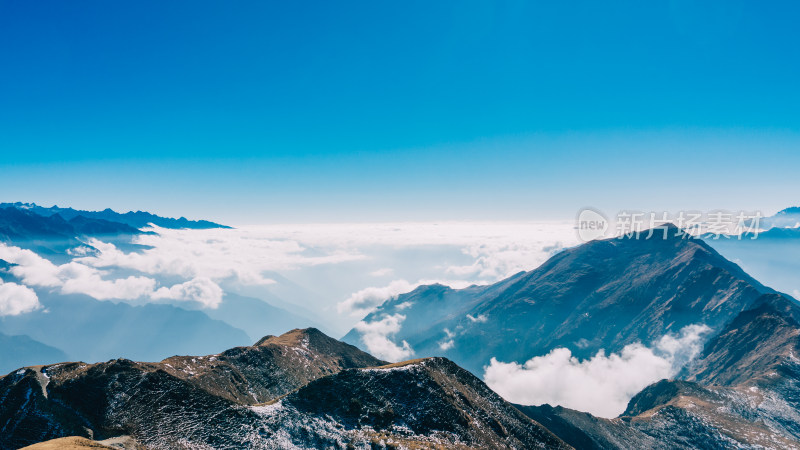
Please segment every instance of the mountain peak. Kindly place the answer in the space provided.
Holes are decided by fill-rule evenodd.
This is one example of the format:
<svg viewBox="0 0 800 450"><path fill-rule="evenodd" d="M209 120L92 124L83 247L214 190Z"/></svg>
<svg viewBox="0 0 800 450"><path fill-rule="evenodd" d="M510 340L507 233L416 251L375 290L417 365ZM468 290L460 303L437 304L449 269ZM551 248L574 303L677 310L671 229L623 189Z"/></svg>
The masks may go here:
<svg viewBox="0 0 800 450"><path fill-rule="evenodd" d="M329 337L317 329L312 327L302 329L293 329L279 336L269 335L265 336L257 341L254 345L256 347L264 346L272 344L277 345L290 346L294 347L308 345L311 339L320 340L326 340L335 341L334 339Z"/></svg>
<svg viewBox="0 0 800 450"><path fill-rule="evenodd" d="M382 320L387 315L395 314L399 305L413 305L401 310L404 317L400 330L393 335L394 343L407 342L417 356L444 355L480 376L490 360L523 362L559 347L568 348L577 358L590 358L600 351L619 352L627 345L637 343L648 345L671 333L680 333L683 327L700 323L717 330L742 311L750 307L756 298L771 291L722 256L701 239L694 238L672 224L651 233L647 230L638 235L594 241L559 252L534 270L508 278L491 285L459 289L432 286L422 287L386 302L363 320L368 323ZM366 345L355 328L343 338L348 342ZM497 337L514 336L512 340Z"/></svg>
<svg viewBox="0 0 800 450"><path fill-rule="evenodd" d="M784 209L778 212L777 215L785 215L796 214L800 214L800 206L793 206Z"/></svg>

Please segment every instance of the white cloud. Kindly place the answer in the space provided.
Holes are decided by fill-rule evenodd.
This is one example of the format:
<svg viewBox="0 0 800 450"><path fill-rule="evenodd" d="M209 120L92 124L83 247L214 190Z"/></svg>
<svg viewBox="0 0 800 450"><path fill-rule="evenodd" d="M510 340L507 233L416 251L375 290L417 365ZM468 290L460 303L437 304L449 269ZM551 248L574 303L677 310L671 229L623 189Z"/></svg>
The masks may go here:
<svg viewBox="0 0 800 450"><path fill-rule="evenodd" d="M345 313L355 317L362 317L370 313L387 300L396 298L400 294L412 291L419 284L412 284L404 280L394 280L389 285L382 287L369 287L358 291L354 293L347 299L337 304L337 309L340 314Z"/></svg>
<svg viewBox="0 0 800 450"><path fill-rule="evenodd" d="M208 278L198 277L184 283L174 285L170 288L162 287L153 293L152 297L155 299L170 299L182 301L192 301L200 303L205 308L216 309L221 304L223 296L223 291L218 285Z"/></svg>
<svg viewBox="0 0 800 450"><path fill-rule="evenodd" d="M61 265L57 265L29 250L0 244L0 258L15 265L8 270L14 275L23 281L26 285L56 288L63 294L84 294L99 300L117 299L122 300L149 299L153 300L170 299L185 301L196 301L205 307L215 308L221 300L222 292L219 286L207 279L196 279L167 288L163 287L156 290L157 283L154 279L142 276L132 276L110 280L105 278L107 272L74 261Z"/></svg>
<svg viewBox="0 0 800 450"><path fill-rule="evenodd" d="M382 268L373 271L369 273L370 276L377 277L382 277L390 275L395 271L391 268Z"/></svg>
<svg viewBox="0 0 800 450"><path fill-rule="evenodd" d="M38 297L34 291L28 287L14 283L5 283L0 279L0 317L5 316L14 316L34 311L42 307L38 300Z"/></svg>
<svg viewBox="0 0 800 450"><path fill-rule="evenodd" d="M128 252L109 243L93 240L71 252L72 262L82 266L66 268L52 264L31 252L18 254L20 265L15 274L28 285L86 293L97 298L152 299L154 292L162 300L184 298L180 293L166 294L158 280L177 279L179 284L195 279L207 279L238 294L256 297L271 295L313 311L330 311L336 301L349 298L354 307L340 306L342 313L331 320L335 327L350 328L357 317L381 302L375 296L380 287L363 292L365 287L357 277L348 278L349 267L330 270L319 266L353 263L353 273L365 273L375 276L409 280L408 291L418 284L430 284L435 280L452 279L441 283L456 288L493 282L515 271L533 269L548 257L556 243L567 246L577 243L572 222L440 222L418 223L393 223L281 224L233 229L189 230L172 230L153 227L154 233L136 237L134 243L146 246L142 251ZM116 281L114 274L121 272L130 275L133 270L137 276ZM213 296L194 297L208 305L213 304ZM403 249L423 249L412 258ZM67 274L66 270L80 271L80 278L66 282L77 277ZM414 282L409 276L430 280ZM87 272L82 265L95 270ZM390 291L383 300L394 294Z"/></svg>
<svg viewBox="0 0 800 450"><path fill-rule="evenodd" d="M57 267L56 273L61 282L61 292L65 294L85 294L99 300L118 299L131 300L147 296L154 291L156 283L154 279L138 276L133 276L112 280L106 280L102 278L103 273L93 268L75 262L71 262Z"/></svg>
<svg viewBox="0 0 800 450"><path fill-rule="evenodd" d="M369 287L358 291L352 294L346 299L337 304L337 311L341 314L348 314L354 317L362 317L374 311L386 301L395 299L401 294L410 292L422 285L440 284L449 286L455 289L465 288L473 283L459 280L420 280L415 283L410 283L403 279L392 281L389 285L382 287ZM402 310L412 306L413 303L407 301L395 306L395 310Z"/></svg>
<svg viewBox="0 0 800 450"><path fill-rule="evenodd" d="M666 335L649 348L639 344L626 345L620 353L607 355L602 350L590 359L581 361L574 357L568 348L558 348L543 356L534 357L523 364L498 362L494 357L485 369L484 379L489 387L511 402L530 405L550 404L563 406L607 418L615 417L624 411L628 402L634 395L653 382L674 376L682 367L702 350L702 335L711 330L703 325L691 325L683 328L678 336Z"/></svg>
<svg viewBox="0 0 800 450"><path fill-rule="evenodd" d="M135 243L151 247L140 252L125 253L112 244L93 239L88 244L99 250L99 254L78 258L79 262L95 267L117 267L131 269L147 274L172 275L188 278L206 278L216 281L232 279L246 285L271 285L275 281L264 276L264 272L293 269L358 260L366 258L356 250L344 249L329 245L319 249L312 249L296 240L279 237L254 229L175 230L153 227L154 234L140 235L135 239Z"/></svg>
<svg viewBox="0 0 800 450"><path fill-rule="evenodd" d="M273 225L232 229L190 230L173 230L154 227L156 233L137 237L136 243L152 247L140 252L125 253L111 244L90 240L89 244L99 250L99 254L82 257L79 262L95 267L118 267L132 269L148 274L167 274L187 278L204 277L217 281L233 277L242 283L255 285L273 283L263 273L269 271L282 271L327 264L333 264L368 259L362 250L376 246L398 248L433 246L453 246L462 248L465 254L475 259L472 264L448 267L448 272L462 277L495 280L516 272L535 268L559 248L576 244L577 240L571 222L431 222L427 223L362 223ZM377 277L393 274L392 268L379 266L368 273Z"/></svg>
<svg viewBox="0 0 800 450"><path fill-rule="evenodd" d="M368 352L378 358L389 361L395 362L407 359L415 353L407 341L402 341L399 346L389 338L401 330L401 323L407 318L402 314L385 315L381 320L370 322L360 321L354 328L361 333L361 338L367 348Z"/></svg>
<svg viewBox="0 0 800 450"><path fill-rule="evenodd" d="M546 228L524 239L517 241L511 241L499 238L470 244L463 249L463 253L474 259L473 263L466 265L455 265L447 268L447 272L457 276L466 277L476 277L491 280L501 280L519 272L532 270L566 247L577 244L573 238L550 228Z"/></svg>
<svg viewBox="0 0 800 450"><path fill-rule="evenodd" d="M445 335L445 339L439 343L439 347L442 351L446 351L454 347L455 343L453 339L456 335L456 334L452 332L446 327L444 330Z"/></svg>
<svg viewBox="0 0 800 450"><path fill-rule="evenodd" d="M488 318L485 314L480 314L476 317L471 315L472 314L467 314L466 317L473 323L483 323L487 322Z"/></svg>
<svg viewBox="0 0 800 450"><path fill-rule="evenodd" d="M406 301L399 304L395 305L395 310L399 311L407 309L413 306L414 303L409 301Z"/></svg>
<svg viewBox="0 0 800 450"><path fill-rule="evenodd" d="M39 256L32 251L12 246L8 246L4 244L0 244L0 259L16 265L8 269L12 274L21 279L28 285L54 287L60 286L63 282L58 275L58 267L49 261Z"/></svg>
<svg viewBox="0 0 800 450"><path fill-rule="evenodd" d="M794 298L800 300L800 290L795 289L794 291L793 289L793 294Z"/></svg>

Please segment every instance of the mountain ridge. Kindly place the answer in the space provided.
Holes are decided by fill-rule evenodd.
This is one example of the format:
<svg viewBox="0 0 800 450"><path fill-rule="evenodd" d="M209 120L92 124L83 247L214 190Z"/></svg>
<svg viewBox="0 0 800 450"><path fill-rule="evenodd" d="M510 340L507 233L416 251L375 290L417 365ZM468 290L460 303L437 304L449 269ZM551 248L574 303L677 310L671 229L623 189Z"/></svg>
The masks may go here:
<svg viewBox="0 0 800 450"><path fill-rule="evenodd" d="M499 448L569 448L564 442L490 391L483 382L446 359L415 361L402 365L389 365L311 328L260 339L257 346L230 349L220 354L203 357L170 357L159 363L143 363L119 359L97 364L67 363L23 368L0 378L0 448L15 448L60 437L75 436L100 440L129 435L139 445L149 448L187 448L202 447L225 448L305 448L325 446L366 448L405 445L420 447ZM301 369L304 358L313 368L310 376L259 399L235 395L218 380L227 376L227 386L237 385L240 392L252 391L262 376L261 386L273 386L270 381L292 381L285 371ZM253 371L231 371L233 360L245 354L259 355L265 352L287 356L289 360L265 362L249 357L238 360L239 368L250 367ZM212 390L203 382L201 368L218 367ZM365 367L327 367L330 357ZM219 360L229 365L214 365Z"/></svg>
<svg viewBox="0 0 800 450"><path fill-rule="evenodd" d="M764 294L748 309L740 313L704 346L703 353L674 379L657 381L633 396L623 414L614 419L604 419L566 408L548 406L518 406L524 413L545 426L567 442L579 449L611 448L626 449L635 443L640 448L664 449L679 448L800 448L800 363L794 355L800 348L800 328L796 319L800 314L800 305L794 300L778 294Z"/></svg>
<svg viewBox="0 0 800 450"><path fill-rule="evenodd" d="M81 216L88 219L104 220L124 224L139 229L147 226L151 223L162 228L171 228L175 229L184 228L194 229L227 228L231 227L205 220L189 220L184 217L176 218L163 217L144 211L131 211L124 213L119 213L109 208L99 211L78 210L71 208L62 208L55 205L51 207L45 207L32 203L13 202L15 203L0 203L0 208L12 208L28 211L44 217L50 217L57 214L66 220Z"/></svg>
<svg viewBox="0 0 800 450"><path fill-rule="evenodd" d="M407 341L417 356L446 356L478 375L493 356L502 361L526 361L558 347L568 347L577 358L589 358L599 351L618 352L626 345L638 342L648 345L668 333L676 333L683 327L700 322L717 330L762 295L774 291L751 277L700 239L676 236L679 230L671 226L668 238L597 240L559 253L534 270L521 273L487 286L475 286L458 290L440 286L423 286L386 302L363 319L367 324L398 313L404 317L400 331L394 334L395 342ZM347 342L366 348L356 328L342 338Z"/></svg>

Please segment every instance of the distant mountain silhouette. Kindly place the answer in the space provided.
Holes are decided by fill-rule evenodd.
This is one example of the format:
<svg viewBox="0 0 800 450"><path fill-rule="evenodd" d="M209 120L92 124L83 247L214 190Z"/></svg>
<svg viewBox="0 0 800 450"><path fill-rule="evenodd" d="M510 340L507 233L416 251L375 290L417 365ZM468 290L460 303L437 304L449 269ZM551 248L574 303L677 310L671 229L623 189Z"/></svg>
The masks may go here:
<svg viewBox="0 0 800 450"><path fill-rule="evenodd" d="M45 257L57 258L64 262L66 251L84 244L80 238L85 237L98 237L110 242L129 242L132 236L142 234L139 230L126 224L100 219L93 219L78 215L67 220L59 214L54 214L47 216L37 214L29 210L15 207L0 207L0 242L32 250Z"/></svg>
<svg viewBox="0 0 800 450"><path fill-rule="evenodd" d="M762 218L759 224L759 227L769 231L774 228L797 228L800 223L800 207L797 206L784 209L772 216Z"/></svg>
<svg viewBox="0 0 800 450"><path fill-rule="evenodd" d="M174 306L162 304L149 304L134 306L124 302L101 301L81 294L57 294L44 289L36 289L42 309L17 316L8 316L0 319L0 332L10 335L25 334L38 341L62 349L71 360L98 361L121 357L143 360L157 360L175 354L198 354L214 352L240 345L246 345L251 340L245 332L219 320L213 320L201 311L190 311ZM7 360L5 364L20 367L30 363L27 358L16 360Z"/></svg>
<svg viewBox="0 0 800 450"><path fill-rule="evenodd" d="M0 207L0 239L8 241L14 241L40 239L73 239L79 236L97 236L126 234L130 235L138 234L139 230L123 223L114 222L102 219L93 219L78 215L66 220L59 214L44 216L35 213L28 210L11 207Z"/></svg>
<svg viewBox="0 0 800 450"><path fill-rule="evenodd" d="M66 360L67 356L63 351L54 347L44 344L24 335L7 335L0 332L0 374L4 374L10 371L27 365L46 364L50 364Z"/></svg>
<svg viewBox="0 0 800 450"><path fill-rule="evenodd" d="M193 229L230 228L229 227L205 220L189 220L183 217L175 218L161 217L148 212L141 211L122 213L118 213L110 209L106 209L102 211L90 211L76 210L72 208L61 208L57 206L44 207L31 203L0 203L0 208L14 208L28 211L45 217L49 217L57 214L67 221L79 216L89 219L97 219L124 224L137 229L153 224L163 228L181 229L186 228Z"/></svg>
<svg viewBox="0 0 800 450"><path fill-rule="evenodd" d="M320 327L309 319L272 305L260 299L230 293L226 293L221 304L215 309L203 310L204 313L213 319L220 320L246 332L252 341L266 334L279 334L295 328L310 327Z"/></svg>

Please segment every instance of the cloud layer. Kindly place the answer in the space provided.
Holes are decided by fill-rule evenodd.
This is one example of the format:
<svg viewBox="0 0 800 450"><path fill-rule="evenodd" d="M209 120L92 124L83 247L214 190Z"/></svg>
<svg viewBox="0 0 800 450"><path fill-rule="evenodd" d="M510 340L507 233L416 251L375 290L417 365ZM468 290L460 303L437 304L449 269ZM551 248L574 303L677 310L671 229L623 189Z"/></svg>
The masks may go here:
<svg viewBox="0 0 800 450"><path fill-rule="evenodd" d="M171 287L161 287L150 295L154 299L170 299L180 301L198 302L204 308L216 309L222 303L223 291L218 285L208 278L202 277L198 277L183 283L174 285Z"/></svg>
<svg viewBox="0 0 800 450"><path fill-rule="evenodd" d="M386 315L379 320L371 322L360 321L354 328L361 334L362 341L370 353L378 358L392 362L402 361L411 357L414 353L408 342L402 341L400 345L394 343L389 337L400 331L401 327L401 323L405 320L406 316L398 313L393 315Z"/></svg>
<svg viewBox="0 0 800 450"><path fill-rule="evenodd" d="M33 290L25 286L14 283L5 283L0 279L0 317L5 316L12 316L30 312L42 308L37 295Z"/></svg>
<svg viewBox="0 0 800 450"><path fill-rule="evenodd" d="M139 235L134 242L150 247L140 252L123 252L112 244L93 239L87 243L99 250L98 254L75 259L84 264L99 268L113 267L130 269L153 275L172 275L187 278L206 278L217 282L228 279L247 285L271 285L275 281L265 276L264 272L296 269L296 268L353 261L366 258L357 251L328 246L320 251L316 251L296 240L282 238L254 229L173 230L154 227L155 234Z"/></svg>
<svg viewBox="0 0 800 450"><path fill-rule="evenodd" d="M356 292L346 299L337 304L337 309L340 314L346 313L354 317L363 317L372 312L387 301L395 299L401 294L410 292L420 286L425 285L440 284L449 286L455 289L461 289L476 283L460 280L420 280L414 283L401 279L392 281L389 285L381 287L369 287ZM401 310L410 306L410 303L406 302L397 306L394 308ZM482 315L477 318L469 318L474 321L485 321L486 317Z"/></svg>
<svg viewBox="0 0 800 450"><path fill-rule="evenodd" d="M377 307L389 299L394 299L400 294L410 292L418 285L409 283L405 280L394 280L389 285L382 287L369 287L358 291L354 293L347 299L337 304L337 309L339 313L346 313L355 317L363 317L371 312Z"/></svg>
<svg viewBox="0 0 800 450"><path fill-rule="evenodd" d="M523 364L498 362L494 357L485 370L484 379L488 386L511 402L529 405L549 404L562 406L608 418L616 417L624 411L629 400L649 384L673 376L702 350L702 336L711 330L703 325L691 325L683 328L677 336L665 335L650 348L640 344L632 344L624 347L621 352L606 355L602 350L590 359L581 361L574 357L568 348L558 348L543 356L534 357Z"/></svg>
<svg viewBox="0 0 800 450"><path fill-rule="evenodd" d="M169 274L187 278L203 277L218 281L229 277L246 284L268 284L273 282L263 272L291 270L299 268L369 259L365 249L376 246L399 248L434 246L454 246L475 261L470 264L444 267L445 271L464 279L486 278L494 281L519 271L535 268L561 247L577 244L577 240L571 222L433 222L373 224L368 223L276 225L233 229L189 230L151 229L157 233L138 236L135 243L151 247L141 252L125 253L111 244L92 239L89 244L99 250L99 254L82 257L77 261L93 267L124 267L148 274ZM368 273L375 277L391 275L393 269L378 266Z"/></svg>
<svg viewBox="0 0 800 450"><path fill-rule="evenodd" d="M106 279L107 272L74 261L61 265L57 265L29 250L3 244L0 244L0 258L14 265L8 270L26 285L57 289L61 294L84 294L99 300L131 300L142 299L159 300L168 299L180 301L194 301L207 308L216 308L221 301L222 291L214 282L206 278L196 278L174 286L157 288L157 280L142 276L131 276L114 279ZM27 286L19 286L32 292Z"/></svg>
<svg viewBox="0 0 800 450"><path fill-rule="evenodd" d="M134 242L144 247L132 252L94 238L68 253L74 258L67 264L56 265L32 252L8 246L0 249L0 258L16 264L11 271L27 286L49 288L56 292L85 294L101 300L154 301L168 302L191 301L212 309L222 302L222 289L246 296L272 298L326 315L332 326L343 331L352 327L357 317L365 315L384 301L421 284L428 284L440 280L453 287L491 283L515 272L535 268L555 251L578 242L571 223L521 222L430 222L426 223L396 223L298 224L203 230L175 230L153 227L154 233L137 236ZM375 279L395 279L384 286L372 286Z"/></svg>

